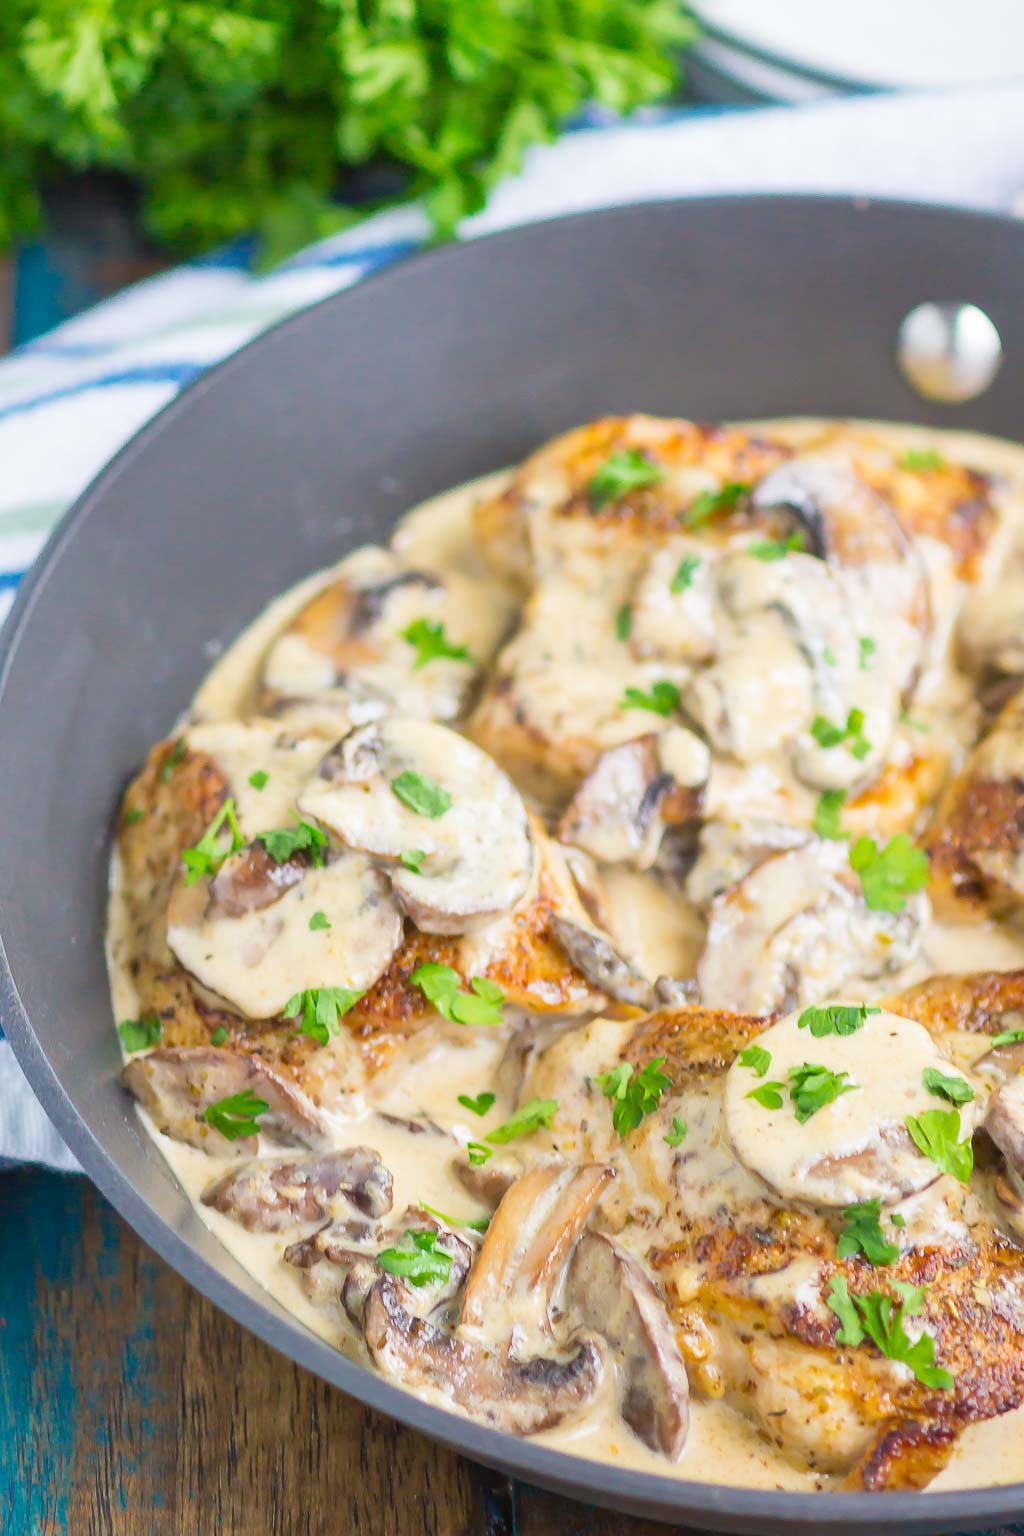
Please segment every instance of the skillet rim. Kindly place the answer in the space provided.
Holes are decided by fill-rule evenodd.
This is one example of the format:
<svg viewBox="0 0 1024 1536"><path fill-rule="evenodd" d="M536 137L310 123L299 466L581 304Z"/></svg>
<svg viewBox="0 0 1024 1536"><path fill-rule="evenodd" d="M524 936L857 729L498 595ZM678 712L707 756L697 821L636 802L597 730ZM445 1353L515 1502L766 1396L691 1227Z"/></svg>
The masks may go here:
<svg viewBox="0 0 1024 1536"><path fill-rule="evenodd" d="M506 1434L416 1397L342 1354L292 1319L278 1318L267 1303L250 1297L151 1208L130 1177L100 1145L39 1042L20 997L0 933L0 1019L15 1056L50 1119L95 1184L129 1225L187 1282L269 1346L371 1408L475 1460L570 1497L666 1521L710 1519L715 1529L759 1531L793 1524L806 1531L836 1532L880 1528L882 1521L900 1530L937 1532L1020 1515L1024 1502L1024 1482L941 1492L868 1492L781 1491L686 1480L613 1466ZM730 207L833 211L883 219L891 212L913 215L928 223L968 222L1021 235L1021 224L1011 216L914 200L825 194L737 193L718 196L651 198L532 220L446 246L424 249L280 319L202 373L156 413L110 459L61 517L20 586L0 633L0 711L17 651L37 603L69 540L130 462L200 400L204 391L237 368L247 369L251 355L281 331L304 324L322 307L344 302L367 287L415 281L424 265L457 265L498 244L530 243L533 232L568 223L601 227L637 216L687 209L698 221L703 210ZM183 1208L192 1210L186 1195L179 1193Z"/></svg>

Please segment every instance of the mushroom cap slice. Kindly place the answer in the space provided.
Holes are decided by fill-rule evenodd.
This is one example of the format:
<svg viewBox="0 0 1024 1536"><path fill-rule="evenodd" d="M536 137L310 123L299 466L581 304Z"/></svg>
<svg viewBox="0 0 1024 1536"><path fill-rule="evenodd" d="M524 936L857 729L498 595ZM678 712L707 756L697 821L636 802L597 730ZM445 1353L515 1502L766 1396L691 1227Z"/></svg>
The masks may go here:
<svg viewBox="0 0 1024 1536"><path fill-rule="evenodd" d="M509 1433L528 1435L549 1427L579 1409L595 1395L604 1375L604 1353L598 1340L586 1336L573 1341L567 1358L537 1357L521 1360L502 1350L486 1347L471 1339L447 1333L413 1312L414 1299L406 1285L386 1274L372 1285L362 1307L362 1330L372 1361L384 1375L411 1389L430 1388L479 1419Z"/></svg>
<svg viewBox="0 0 1024 1536"><path fill-rule="evenodd" d="M755 1037L754 1043L771 1057L763 1074L737 1057L726 1076L725 1121L731 1142L742 1162L782 1198L833 1209L876 1198L889 1205L932 1184L940 1176L935 1164L917 1148L906 1126L907 1117L945 1106L924 1085L923 1072L931 1067L947 1075L961 1075L922 1025L884 1010L869 1014L850 1034L814 1037L794 1012ZM789 1091L789 1072L809 1062L845 1074L845 1091L799 1123ZM780 1083L781 1107L769 1109L750 1095L765 1083ZM961 1140L969 1138L979 1113L975 1102L960 1106Z"/></svg>
<svg viewBox="0 0 1024 1536"><path fill-rule="evenodd" d="M870 980L907 965L919 948L931 909L924 891L910 896L900 914L868 909L857 880L849 868L846 844L812 840L764 860L736 885L712 900L705 944L696 969L703 1005L754 1014L771 1014L834 992L854 980Z"/></svg>
<svg viewBox="0 0 1024 1536"><path fill-rule="evenodd" d="M656 996L653 985L618 949L608 935L583 922L570 919L557 912L551 912L551 923L560 944L571 961L596 988L610 997L635 1007L649 1008L655 1005Z"/></svg>
<svg viewBox="0 0 1024 1536"><path fill-rule="evenodd" d="M438 934L462 934L467 926L509 910L529 888L535 857L526 808L514 785L493 760L467 739L434 722L395 717L351 731L324 759L318 775L298 799L302 812L316 817L348 845L391 863L390 880L398 899L420 929ZM440 813L422 814L399 796L402 785L424 783L442 792ZM413 849L423 855L419 873L399 861Z"/></svg>
<svg viewBox="0 0 1024 1536"><path fill-rule="evenodd" d="M507 1189L493 1217L463 1294L461 1323L477 1328L491 1327L508 1307L512 1322L549 1333L548 1311L553 1293L569 1254L615 1172L605 1164L589 1164L575 1167L551 1161L529 1169Z"/></svg>
<svg viewBox="0 0 1024 1536"><path fill-rule="evenodd" d="M1018 1073L999 1086L991 1095L985 1113L984 1128L1003 1154L1013 1174L1019 1178L1024 1175L1024 1078Z"/></svg>
<svg viewBox="0 0 1024 1536"><path fill-rule="evenodd" d="M268 1105L258 1120L260 1136L284 1146L327 1147L329 1138L321 1114L306 1095L260 1059L227 1049L206 1046L198 1047L160 1048L132 1058L122 1071L122 1081L149 1114L159 1131L215 1156L253 1155L259 1138L250 1135L230 1141L204 1118L207 1108L247 1091Z"/></svg>
<svg viewBox="0 0 1024 1536"><path fill-rule="evenodd" d="M564 1299L566 1311L607 1341L616 1359L619 1407L623 1418L643 1442L675 1462L683 1450L689 1426L689 1393L685 1365L662 1301L640 1262L601 1233L585 1232L575 1247L567 1275Z"/></svg>
<svg viewBox="0 0 1024 1536"><path fill-rule="evenodd" d="M453 718L459 714L481 664L490 657L501 635L505 615L495 605L476 601L472 582L455 571L442 576L410 566L388 549L369 546L355 551L339 566L336 577L317 591L270 646L263 661L261 703L266 713L322 730L366 722L395 712L427 718ZM422 621L441 629L449 646L465 655L434 655L423 661L418 647L407 638L407 630Z"/></svg>
<svg viewBox="0 0 1024 1536"><path fill-rule="evenodd" d="M574 796L559 823L559 839L605 863L626 862L641 870L652 867L666 828L694 822L699 818L710 767L710 755L706 744L690 730L674 726L662 732L642 736L605 751Z"/></svg>
<svg viewBox="0 0 1024 1536"><path fill-rule="evenodd" d="M344 851L329 854L321 867L293 860L278 864L256 843L228 857L212 881L205 878L188 887L180 871L168 907L167 944L195 980L250 1018L270 1018L282 1013L292 996L306 989L334 986L366 991L383 974L402 941L403 925L400 911L387 882L364 855ZM325 914L330 926L310 929L310 920L317 911Z"/></svg>
<svg viewBox="0 0 1024 1536"><path fill-rule="evenodd" d="M392 1176L375 1151L364 1146L329 1151L301 1159L281 1160L254 1160L232 1168L202 1190L202 1203L227 1215L250 1231L273 1232L325 1217L332 1201L341 1196L364 1215L377 1219L392 1209Z"/></svg>

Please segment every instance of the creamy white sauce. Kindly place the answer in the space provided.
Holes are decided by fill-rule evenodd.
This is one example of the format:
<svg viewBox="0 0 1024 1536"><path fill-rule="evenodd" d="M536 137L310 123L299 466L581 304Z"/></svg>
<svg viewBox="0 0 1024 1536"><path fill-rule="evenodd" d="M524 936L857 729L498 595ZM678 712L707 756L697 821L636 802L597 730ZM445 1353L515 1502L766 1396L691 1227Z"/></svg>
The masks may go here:
<svg viewBox="0 0 1024 1536"><path fill-rule="evenodd" d="M684 651L665 655L658 644L663 625L683 634L682 603L665 585L691 543L682 538L655 558L635 607L634 652L618 643L610 621L636 573L594 557L576 567L572 584L560 575L561 549L539 551L546 572L517 645L541 723L562 740L579 735L581 763L594 743L602 749L652 728L652 716L619 709L624 688L668 680L684 689L714 627L707 571L693 584ZM423 1202L466 1220L482 1213L452 1171L455 1151L505 1119L511 1110L499 1068L508 1030L463 1032L439 1025L415 1036L398 1059L368 1083L353 1080L331 1119L335 1145L371 1145L394 1175L394 1212ZM780 758L755 758L775 732L781 749L815 712L803 662L794 670L792 638L774 609L736 633L736 649L756 645L772 687L751 691L740 667L733 688L728 649L718 664L733 709L733 749L741 762L714 769L709 803L742 813L809 820L816 792L794 782ZM538 1441L617 1465L688 1479L809 1491L827 1484L820 1474L794 1467L758 1434L752 1423L722 1403L692 1396L690 1433L684 1454L675 1467L644 1447L624 1426L605 1397L596 1410L537 1437ZM259 661L306 602L336 578L341 562L278 597L217 662L195 697L190 736L201 746L204 731L228 731L232 743L218 742L218 756L228 756L241 819L249 832L290 822L298 777L281 764L263 795L248 786L249 773L275 751L275 728L226 725L251 709ZM283 1249L303 1232L255 1234L200 1202L201 1192L228 1163L160 1134L142 1117L203 1222L251 1274L310 1330L359 1359L361 1349L341 1311L312 1305L299 1270L282 1262ZM603 872L611 925L623 948L648 975L691 976L704 939L703 918L658 877L617 866ZM393 539L393 549L410 564L458 576L498 632L516 612L516 594L485 569L471 534L473 504L504 481L496 475L440 497L407 515ZM1024 966L1024 933L992 923L955 926L931 922L915 958L899 974L876 978L857 993L868 1000L931 974ZM1024 1409L968 1430L932 1490L1007 1482L1024 1476ZM718 1112L704 1094L680 1101L690 1127L688 1150L699 1149L700 1178L685 1193L691 1211L710 1199L748 1200L759 1187L720 1133ZM902 447L937 447L954 459L1020 477L1022 450L981 436L871 426L871 432ZM963 683L948 671L949 626L932 635L920 695L936 728L952 735L964 701ZM876 1053L871 1080L833 1106L842 1141L878 1103L890 1067L902 1113L917 1091L900 1087L901 1050ZM131 950L114 859L108 946L116 1017L135 1017L137 1001L127 965ZM628 1026L599 1021L591 1028L593 1063L574 1061L576 1071L603 1070ZM1022 589L1016 585L978 625L979 644L995 648ZM941 1219L927 1191L908 1201L908 1235ZM878 698L844 661L847 697L877 711ZM734 1110L733 1138L759 1135L753 1107L743 1096ZM770 1175L785 1181L779 1158L793 1171L798 1127L790 1128L788 1143L773 1148ZM497 1098L484 1118L475 1118L457 1101L488 1088ZM429 1116L442 1130L414 1135L383 1118ZM783 430L796 445L817 435L821 422L785 423ZM581 1149L557 1126L544 1143L572 1155ZM965 1037L954 1058L967 1065L980 1048L977 1037ZM706 723L714 736L714 704L704 680ZM777 1067L786 1068L802 1041L779 1050ZM345 1080L343 1052L324 1071ZM667 1166L668 1151L652 1140L650 1156ZM808 1041L806 1055L819 1061L825 1042ZM827 784L827 769L819 762L810 778ZM838 1064L843 1042L833 1041L829 1065ZM904 669L903 651L890 663L895 674ZM322 742L299 750L310 757L323 750ZM480 623L469 615L467 632L481 633ZM873 1017L872 1030L885 1026L885 1014ZM698 472L692 492L710 482ZM886 685L890 715L896 694Z"/></svg>

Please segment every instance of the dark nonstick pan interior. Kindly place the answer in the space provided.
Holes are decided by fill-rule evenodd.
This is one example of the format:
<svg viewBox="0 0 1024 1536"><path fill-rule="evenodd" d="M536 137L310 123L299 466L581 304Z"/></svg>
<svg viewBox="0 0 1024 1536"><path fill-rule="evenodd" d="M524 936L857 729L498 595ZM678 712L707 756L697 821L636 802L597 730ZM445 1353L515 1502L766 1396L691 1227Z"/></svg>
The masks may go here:
<svg viewBox="0 0 1024 1536"><path fill-rule="evenodd" d="M956 1530L1020 1512L1024 1488L938 1495L800 1495L730 1489L674 1481L570 1458L483 1428L418 1402L347 1361L288 1318L198 1223L115 1082L118 1059L101 952L108 833L119 790L152 741L169 729L212 659L272 594L363 540L384 538L398 514L426 495L512 461L553 433L601 413L639 410L705 419L790 413L857 414L1024 436L1024 224L914 206L778 197L653 203L537 225L417 258L288 321L200 380L125 449L64 520L19 596L0 645L0 910L2 1023L39 1097L92 1178L145 1239L191 1282L268 1342L348 1392L479 1459L555 1489L638 1513L728 1530ZM969 300L984 309L1001 332L1007 360L989 393L964 407L929 406L910 391L892 363L896 328L907 311L924 299Z"/></svg>

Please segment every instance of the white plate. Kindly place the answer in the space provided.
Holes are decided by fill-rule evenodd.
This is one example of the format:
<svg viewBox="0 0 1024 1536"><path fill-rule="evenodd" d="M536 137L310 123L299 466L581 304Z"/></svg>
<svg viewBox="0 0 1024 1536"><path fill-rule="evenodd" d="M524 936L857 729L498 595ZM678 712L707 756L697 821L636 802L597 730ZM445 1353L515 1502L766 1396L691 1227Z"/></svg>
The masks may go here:
<svg viewBox="0 0 1024 1536"><path fill-rule="evenodd" d="M915 87L1024 79L1024 0L922 0L856 0L856 4L834 0L693 0L693 10L730 43L768 54L781 65L864 87Z"/></svg>

